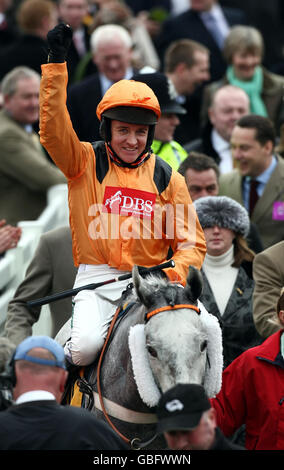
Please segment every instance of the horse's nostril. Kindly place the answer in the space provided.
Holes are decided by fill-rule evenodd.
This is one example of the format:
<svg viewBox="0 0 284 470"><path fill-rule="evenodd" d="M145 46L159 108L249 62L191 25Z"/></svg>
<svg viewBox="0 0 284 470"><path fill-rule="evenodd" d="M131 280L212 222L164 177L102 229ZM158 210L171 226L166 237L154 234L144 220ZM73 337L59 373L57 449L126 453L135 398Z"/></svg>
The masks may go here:
<svg viewBox="0 0 284 470"><path fill-rule="evenodd" d="M149 353L151 356L156 358L158 356L156 350L152 347L147 345L147 349Z"/></svg>
<svg viewBox="0 0 284 470"><path fill-rule="evenodd" d="M200 347L200 351L202 352L206 349L207 345L207 340L205 340L201 343Z"/></svg>

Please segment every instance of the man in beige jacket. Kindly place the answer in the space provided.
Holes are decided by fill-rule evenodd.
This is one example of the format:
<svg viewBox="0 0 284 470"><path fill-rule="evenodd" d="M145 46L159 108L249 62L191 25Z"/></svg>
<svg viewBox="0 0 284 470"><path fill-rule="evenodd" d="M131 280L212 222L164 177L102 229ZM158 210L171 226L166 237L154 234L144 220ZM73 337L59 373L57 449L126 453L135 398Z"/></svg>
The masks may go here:
<svg viewBox="0 0 284 470"><path fill-rule="evenodd" d="M3 108L0 113L0 219L5 219L8 224L14 225L23 220L32 220L37 219L46 206L46 192L48 188L56 184L67 183L66 179L61 171L49 160L40 143L38 135L34 132L32 125L39 119L39 98L40 76L34 71L26 67L17 67L7 74L3 79L1 86L4 102Z"/></svg>
<svg viewBox="0 0 284 470"><path fill-rule="evenodd" d="M281 288L284 286L284 267L283 263L284 257L284 240L255 255L253 263L253 276L255 283L253 298L253 314L255 325L261 336L265 338L276 332L280 328L275 324L270 321L277 318L276 305L279 298Z"/></svg>
<svg viewBox="0 0 284 470"><path fill-rule="evenodd" d="M238 167L231 172L221 175L219 194L228 196L245 206L249 212L251 221L257 226L264 248L268 247L284 239L284 159L274 153L275 133L272 122L267 118L256 115L248 115L241 118L234 127L231 138L232 155ZM250 198L250 189L253 181L256 185L257 198Z"/></svg>

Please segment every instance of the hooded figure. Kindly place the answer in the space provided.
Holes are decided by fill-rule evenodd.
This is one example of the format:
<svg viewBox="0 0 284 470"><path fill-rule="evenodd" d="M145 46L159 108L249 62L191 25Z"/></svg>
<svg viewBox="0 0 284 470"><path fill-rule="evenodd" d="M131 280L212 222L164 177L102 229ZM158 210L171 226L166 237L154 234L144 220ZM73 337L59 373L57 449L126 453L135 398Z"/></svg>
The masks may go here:
<svg viewBox="0 0 284 470"><path fill-rule="evenodd" d="M49 53L49 63L42 66L42 75L40 99L40 132L41 142L51 157L68 179L70 222L74 262L78 269L74 287L81 287L92 283L108 281L122 274L130 273L134 265L149 267L158 265L168 259L168 253L172 250L175 267L166 270L167 278L185 284L189 264L200 269L206 252L204 236L183 178L161 159L152 153L151 146L155 125L160 115L160 106L154 93L146 84L129 80L119 81L110 87L97 107L97 115L100 121L103 140L94 143L80 142L72 127L66 104L66 89L67 83L66 56L72 34L71 28L60 23L48 33ZM116 308L110 301L117 300L130 281L126 280L103 286L94 290L83 289L74 297L71 337L65 346L65 352L69 360L78 365L85 365L93 362L102 346Z"/></svg>

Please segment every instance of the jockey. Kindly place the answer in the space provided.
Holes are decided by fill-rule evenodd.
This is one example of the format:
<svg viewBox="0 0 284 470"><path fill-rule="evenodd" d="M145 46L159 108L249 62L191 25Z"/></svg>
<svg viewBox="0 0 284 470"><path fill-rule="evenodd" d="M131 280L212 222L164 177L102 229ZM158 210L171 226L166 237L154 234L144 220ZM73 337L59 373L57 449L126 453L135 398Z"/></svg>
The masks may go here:
<svg viewBox="0 0 284 470"><path fill-rule="evenodd" d="M134 264L147 267L154 266L166 261L170 251L176 266L165 271L169 279L185 284L189 264L201 269L206 250L204 235L183 178L161 159L153 154L151 148L156 123L160 115L159 103L154 93L145 83L129 80L121 80L110 87L97 107L97 116L101 123L101 133L103 140L95 143L80 142L72 127L66 104L66 89L68 80L66 58L72 35L72 28L61 23L48 33L49 53L48 63L43 65L40 96L40 141L51 157L68 179L68 198L74 262L78 269L74 287L79 287L91 283L106 281L122 274L130 273ZM65 352L68 359L76 365L86 365L92 363L102 346L116 308L109 300L117 300L130 281L120 281L94 290L82 290L74 297L71 338L65 345Z"/></svg>

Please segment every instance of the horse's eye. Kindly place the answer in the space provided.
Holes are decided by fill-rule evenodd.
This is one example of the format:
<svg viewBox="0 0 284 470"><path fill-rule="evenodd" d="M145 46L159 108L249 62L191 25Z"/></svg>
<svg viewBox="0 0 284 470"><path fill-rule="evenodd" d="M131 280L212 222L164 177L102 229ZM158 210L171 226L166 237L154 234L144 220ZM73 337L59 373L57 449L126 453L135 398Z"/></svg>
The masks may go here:
<svg viewBox="0 0 284 470"><path fill-rule="evenodd" d="M152 347L147 345L147 349L150 355L155 358L157 357L157 353L155 349Z"/></svg>
<svg viewBox="0 0 284 470"><path fill-rule="evenodd" d="M205 340L201 343L200 347L200 351L202 352L206 349L207 345L207 340Z"/></svg>

